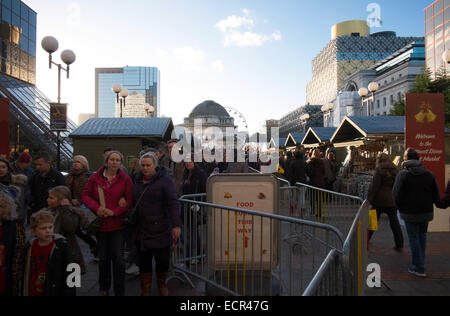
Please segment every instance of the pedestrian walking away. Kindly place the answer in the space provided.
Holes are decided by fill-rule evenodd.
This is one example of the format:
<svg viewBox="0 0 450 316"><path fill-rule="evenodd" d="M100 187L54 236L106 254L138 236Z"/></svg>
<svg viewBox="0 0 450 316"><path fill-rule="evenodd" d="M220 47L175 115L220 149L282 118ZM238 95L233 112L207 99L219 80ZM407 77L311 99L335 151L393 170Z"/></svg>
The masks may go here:
<svg viewBox="0 0 450 316"><path fill-rule="evenodd" d="M412 255L412 264L408 270L411 273L421 277L426 277L425 266L425 260L428 223L434 219L434 211L433 204L439 204L440 200L439 189L434 175L420 162L418 153L413 148L408 148L404 154L404 161L402 165L402 169L397 176L393 188L393 199L396 206L400 212L401 216L405 223Z"/></svg>
<svg viewBox="0 0 450 316"><path fill-rule="evenodd" d="M376 170L374 178L369 190L368 199L374 208L376 209L378 222L382 213L388 214L391 229L393 233L395 244L395 249L399 250L403 249L403 244L404 242L403 235L397 215L397 209L395 206L392 196L392 189L394 185L396 177L398 173L397 168L391 161L388 155L384 153L380 153L377 157L376 164ZM370 231L369 240L373 237L374 231Z"/></svg>

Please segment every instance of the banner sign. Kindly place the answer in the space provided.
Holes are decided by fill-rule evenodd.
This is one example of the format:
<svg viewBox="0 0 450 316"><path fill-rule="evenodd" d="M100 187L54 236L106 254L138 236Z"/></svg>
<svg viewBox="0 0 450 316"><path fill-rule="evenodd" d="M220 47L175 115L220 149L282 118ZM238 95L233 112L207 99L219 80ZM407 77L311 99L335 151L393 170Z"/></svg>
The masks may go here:
<svg viewBox="0 0 450 316"><path fill-rule="evenodd" d="M7 159L9 159L10 147L10 139L9 135L10 131L10 114L9 107L10 103L9 99L5 98L0 98L0 152L0 156L4 156Z"/></svg>
<svg viewBox="0 0 450 316"><path fill-rule="evenodd" d="M420 161L435 175L441 193L445 192L445 132L445 103L443 94L406 94L406 129L405 134L406 148L414 148L418 153L420 157Z"/></svg>
<svg viewBox="0 0 450 316"><path fill-rule="evenodd" d="M66 131L67 129L67 104L55 103L50 103L50 129L53 131Z"/></svg>

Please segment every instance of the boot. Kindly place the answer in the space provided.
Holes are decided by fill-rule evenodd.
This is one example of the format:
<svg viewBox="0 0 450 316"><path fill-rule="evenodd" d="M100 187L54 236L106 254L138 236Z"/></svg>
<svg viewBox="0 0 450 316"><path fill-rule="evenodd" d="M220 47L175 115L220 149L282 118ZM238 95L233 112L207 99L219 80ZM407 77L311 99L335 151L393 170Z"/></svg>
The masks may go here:
<svg viewBox="0 0 450 316"><path fill-rule="evenodd" d="M152 280L152 273L142 273L140 274L141 286L141 296L151 296Z"/></svg>
<svg viewBox="0 0 450 316"><path fill-rule="evenodd" d="M160 296L168 296L168 290L166 282L167 276L167 272L163 273L157 273L157 282L160 293Z"/></svg>

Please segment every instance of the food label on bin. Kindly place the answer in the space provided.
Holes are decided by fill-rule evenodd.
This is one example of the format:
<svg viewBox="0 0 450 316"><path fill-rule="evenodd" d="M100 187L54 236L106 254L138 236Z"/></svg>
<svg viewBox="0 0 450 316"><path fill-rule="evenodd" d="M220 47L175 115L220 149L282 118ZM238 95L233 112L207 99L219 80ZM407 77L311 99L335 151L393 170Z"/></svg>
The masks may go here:
<svg viewBox="0 0 450 316"><path fill-rule="evenodd" d="M278 245L276 241L277 232L276 227L279 223L266 217L247 214L242 212L229 211L215 207L210 214L208 224L212 224L213 229L209 229L211 241L210 263L218 270L226 269L253 270L269 270L277 264ZM253 181L245 181L245 176L240 175L235 177L231 176L225 177L223 182L217 179L212 185L212 199L210 203L247 210L251 210L274 215L276 209L277 193L278 187L271 177L262 176L260 182L254 181L255 177L252 177Z"/></svg>

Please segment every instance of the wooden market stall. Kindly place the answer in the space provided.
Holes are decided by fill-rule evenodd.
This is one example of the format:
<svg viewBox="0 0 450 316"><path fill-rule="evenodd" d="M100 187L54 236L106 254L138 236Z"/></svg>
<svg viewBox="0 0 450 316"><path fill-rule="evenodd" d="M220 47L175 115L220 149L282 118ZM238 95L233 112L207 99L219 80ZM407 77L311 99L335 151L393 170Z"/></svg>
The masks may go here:
<svg viewBox="0 0 450 316"><path fill-rule="evenodd" d="M339 152L338 157L341 157L342 165L339 175L336 189L342 193L358 196L363 198L367 198L369 188L375 172L377 155L382 152L388 153L394 163L399 164L404 150L404 140L405 118L402 116L373 116L369 117L345 117L344 119L332 137L331 142ZM343 155L345 157L342 162Z"/></svg>
<svg viewBox="0 0 450 316"><path fill-rule="evenodd" d="M297 145L301 144L306 134L307 133L290 133L286 141L285 146L287 151L292 151L296 149Z"/></svg>
<svg viewBox="0 0 450 316"><path fill-rule="evenodd" d="M324 148L328 147L331 143L331 139L337 129L334 127L310 127L302 141L302 145L306 148Z"/></svg>

